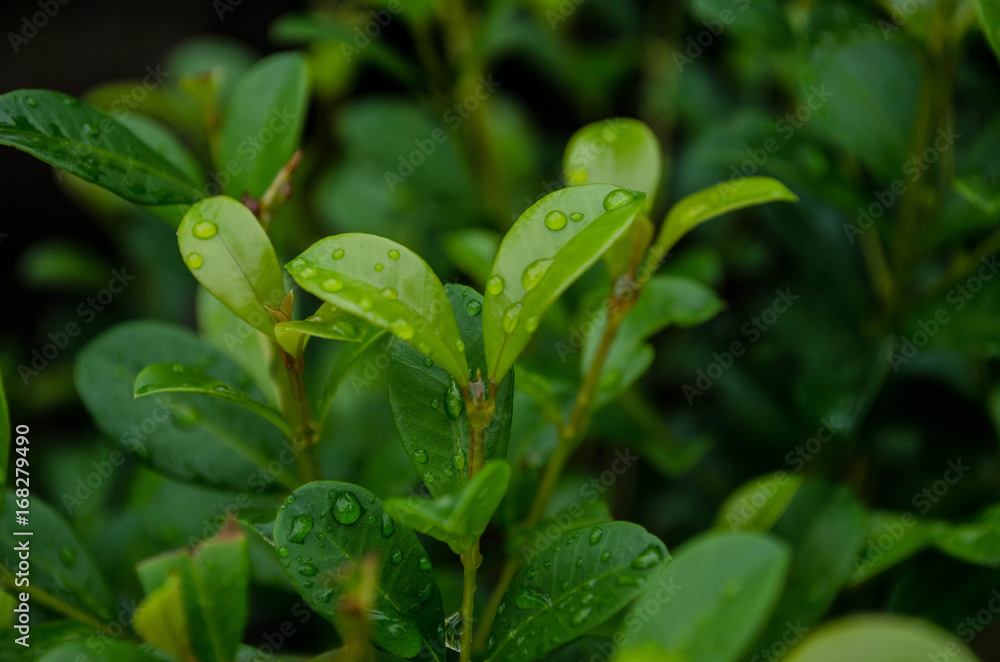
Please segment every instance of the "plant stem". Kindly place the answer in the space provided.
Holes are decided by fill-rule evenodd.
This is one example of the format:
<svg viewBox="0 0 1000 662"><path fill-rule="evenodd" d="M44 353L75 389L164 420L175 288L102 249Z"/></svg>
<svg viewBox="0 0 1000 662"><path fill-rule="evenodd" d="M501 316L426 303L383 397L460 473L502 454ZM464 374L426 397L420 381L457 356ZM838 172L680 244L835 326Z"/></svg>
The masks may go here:
<svg viewBox="0 0 1000 662"><path fill-rule="evenodd" d="M476 575L478 566L481 560L479 539L461 558L464 567L463 580L462 627L460 650L460 662L470 662L472 658L473 640L474 606L474 601L476 586Z"/></svg>
<svg viewBox="0 0 1000 662"><path fill-rule="evenodd" d="M297 452L296 458L297 466L300 477L304 483L312 482L321 479L320 462L316 448L315 428L309 408L308 398L302 372L295 366L290 367L286 365L286 373L288 377L290 401L289 406L289 412L293 414L295 437L294 442Z"/></svg>

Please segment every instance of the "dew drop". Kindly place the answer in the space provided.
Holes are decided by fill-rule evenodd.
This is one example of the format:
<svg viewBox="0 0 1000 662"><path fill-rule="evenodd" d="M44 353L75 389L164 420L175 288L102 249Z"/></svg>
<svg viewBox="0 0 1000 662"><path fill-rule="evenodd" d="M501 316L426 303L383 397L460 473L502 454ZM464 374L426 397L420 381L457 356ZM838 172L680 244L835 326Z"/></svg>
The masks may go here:
<svg viewBox="0 0 1000 662"><path fill-rule="evenodd" d="M200 239L209 239L213 237L217 234L218 230L217 226L212 222L207 220L203 220L196 223L193 228L192 232L194 236Z"/></svg>
<svg viewBox="0 0 1000 662"><path fill-rule="evenodd" d="M456 350L461 353L465 351L465 342L460 339L456 341L455 346Z"/></svg>
<svg viewBox="0 0 1000 662"><path fill-rule="evenodd" d="M618 574L616 581L617 586L640 586L645 582L642 578L629 574Z"/></svg>
<svg viewBox="0 0 1000 662"><path fill-rule="evenodd" d="M493 275L487 282L486 289L489 294L494 295L500 294L504 289L505 283L502 277L498 275Z"/></svg>
<svg viewBox="0 0 1000 662"><path fill-rule="evenodd" d="M564 212L557 210L553 210L547 214L544 220L545 225L549 230L556 231L563 229L567 223L567 217Z"/></svg>
<svg viewBox="0 0 1000 662"><path fill-rule="evenodd" d="M466 464L466 458L463 452L459 451L455 453L452 459L452 463L455 468L459 471L464 471Z"/></svg>
<svg viewBox="0 0 1000 662"><path fill-rule="evenodd" d="M428 472L423 474L423 481L427 484L429 485L434 483L435 481L434 475Z"/></svg>
<svg viewBox="0 0 1000 662"><path fill-rule="evenodd" d="M547 596L529 587L524 587L515 592L515 605L521 609L535 609L551 606L551 599Z"/></svg>
<svg viewBox="0 0 1000 662"><path fill-rule="evenodd" d="M391 555L390 560L392 564L397 565L402 562L403 558L403 553L398 550Z"/></svg>
<svg viewBox="0 0 1000 662"><path fill-rule="evenodd" d="M600 559L603 562L609 562L612 556L611 552L607 551L606 551L601 554Z"/></svg>
<svg viewBox="0 0 1000 662"><path fill-rule="evenodd" d="M394 260L398 260L400 256L400 252L396 249L389 249L387 253L387 255L390 259Z"/></svg>
<svg viewBox="0 0 1000 662"><path fill-rule="evenodd" d="M592 612L592 608L588 606L577 611L572 617L571 622L574 627L577 627L583 624L584 621L589 617Z"/></svg>
<svg viewBox="0 0 1000 662"><path fill-rule="evenodd" d="M394 532L394 523L390 516L386 513L382 513L381 531L381 535L385 538L392 536Z"/></svg>
<svg viewBox="0 0 1000 662"><path fill-rule="evenodd" d="M521 303L519 302L512 305L504 314L502 323L505 333L509 334L513 332L517 325L521 309Z"/></svg>
<svg viewBox="0 0 1000 662"><path fill-rule="evenodd" d="M342 492L337 496L332 507L332 513L336 521L344 525L352 525L361 517L361 506L354 494L347 492Z"/></svg>
<svg viewBox="0 0 1000 662"><path fill-rule="evenodd" d="M428 457L427 453L423 450L418 449L413 452L411 457L416 463L421 464L426 464L428 461Z"/></svg>
<svg viewBox="0 0 1000 662"><path fill-rule="evenodd" d="M307 514L301 514L292 518L292 523L288 538L289 541L301 544L305 539L312 528L314 522L312 517Z"/></svg>
<svg viewBox="0 0 1000 662"><path fill-rule="evenodd" d="M290 494L285 497L285 502L290 504L295 502L295 497L294 493Z"/></svg>
<svg viewBox="0 0 1000 662"><path fill-rule="evenodd" d="M656 545L650 545L637 557L631 563L632 568L638 570L648 570L662 563L664 557L662 549Z"/></svg>
<svg viewBox="0 0 1000 662"><path fill-rule="evenodd" d="M569 215L570 220L574 222L581 222L584 218L584 214L579 212L574 212Z"/></svg>
<svg viewBox="0 0 1000 662"><path fill-rule="evenodd" d="M359 302L359 306L363 311L367 311L372 309L373 305L372 301L367 297L362 297Z"/></svg>
<svg viewBox="0 0 1000 662"><path fill-rule="evenodd" d="M462 624L462 616L460 612L456 612L446 618L445 625L445 644L448 649L460 652L461 648Z"/></svg>
<svg viewBox="0 0 1000 662"><path fill-rule="evenodd" d="M327 292L334 293L342 290L344 286L342 282L334 278L329 278L324 280L320 287Z"/></svg>
<svg viewBox="0 0 1000 662"><path fill-rule="evenodd" d="M297 571L301 576L310 577L315 576L318 572L317 568L313 565L309 563L302 563L297 567Z"/></svg>
<svg viewBox="0 0 1000 662"><path fill-rule="evenodd" d="M603 202L604 210L611 211L621 208L630 203L634 200L634 195L630 192L624 189L616 189L607 194Z"/></svg>
<svg viewBox="0 0 1000 662"><path fill-rule="evenodd" d="M440 401L437 399L433 399L430 404L433 409L438 409L440 405Z"/></svg>
<svg viewBox="0 0 1000 662"><path fill-rule="evenodd" d="M525 321L525 328L529 333L533 333L538 328L539 324L538 318L533 316L529 318Z"/></svg>
<svg viewBox="0 0 1000 662"><path fill-rule="evenodd" d="M345 253L344 249L340 248L336 248L332 253L332 258L336 260L340 260L344 257Z"/></svg>
<svg viewBox="0 0 1000 662"><path fill-rule="evenodd" d="M413 326L405 320L400 319L394 322L389 326L394 335L405 341L411 339L415 332Z"/></svg>
<svg viewBox="0 0 1000 662"><path fill-rule="evenodd" d="M425 367L432 367L433 363L433 361L429 358L423 358L423 363Z"/></svg>
<svg viewBox="0 0 1000 662"><path fill-rule="evenodd" d="M603 536L603 531L600 527L595 527L592 531L589 538L589 542L591 545L595 545L599 543Z"/></svg>
<svg viewBox="0 0 1000 662"><path fill-rule="evenodd" d="M312 267L304 267L300 272L300 277L309 279L314 277L317 275L317 271Z"/></svg>
<svg viewBox="0 0 1000 662"><path fill-rule="evenodd" d="M198 253L194 252L188 254L185 258L185 264L191 269L200 269L203 265L203 257Z"/></svg>
<svg viewBox="0 0 1000 662"><path fill-rule="evenodd" d="M287 546L281 546L277 548L277 553L279 557L284 558L288 558L290 551Z"/></svg>
<svg viewBox="0 0 1000 662"><path fill-rule="evenodd" d="M374 271L378 272L382 272L384 269L384 265L381 263L376 263L374 266Z"/></svg>
<svg viewBox="0 0 1000 662"><path fill-rule="evenodd" d="M541 259L533 262L526 267L522 273L521 282L525 290L529 291L536 287L552 263L552 259Z"/></svg>
<svg viewBox="0 0 1000 662"><path fill-rule="evenodd" d="M577 568L581 568L583 565L583 558L578 558L576 561L575 565Z"/></svg>
<svg viewBox="0 0 1000 662"><path fill-rule="evenodd" d="M396 290L390 287L386 287L381 291L381 295L384 299L389 300L396 300L398 296Z"/></svg>
<svg viewBox="0 0 1000 662"><path fill-rule="evenodd" d="M479 301L473 300L467 301L466 310L467 314L472 317L479 315L482 309L482 305Z"/></svg>
<svg viewBox="0 0 1000 662"><path fill-rule="evenodd" d="M457 420L464 407L464 400L462 396L461 391L456 382L453 379L449 388L445 395L445 409L446 413L451 420Z"/></svg>
<svg viewBox="0 0 1000 662"><path fill-rule="evenodd" d="M431 564L429 560L425 557L421 557L418 564L421 570L431 570Z"/></svg>
<svg viewBox="0 0 1000 662"><path fill-rule="evenodd" d="M34 98L29 96L30 97L26 97L25 101L28 106L32 108L34 108L37 106L37 102Z"/></svg>

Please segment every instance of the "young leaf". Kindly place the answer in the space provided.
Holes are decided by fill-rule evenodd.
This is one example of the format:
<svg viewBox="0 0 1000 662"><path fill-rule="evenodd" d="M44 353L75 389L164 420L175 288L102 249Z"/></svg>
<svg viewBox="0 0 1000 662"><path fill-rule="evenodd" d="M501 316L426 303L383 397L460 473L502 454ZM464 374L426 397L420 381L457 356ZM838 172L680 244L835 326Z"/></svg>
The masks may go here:
<svg viewBox="0 0 1000 662"><path fill-rule="evenodd" d="M527 344L545 312L568 287L586 271L626 231L644 203L644 195L606 184L592 184L559 190L547 196L524 212L505 237L499 248L487 283L483 314L484 342L490 379L501 380Z"/></svg>
<svg viewBox="0 0 1000 662"><path fill-rule="evenodd" d="M225 110L220 139L218 167L230 177L224 188L228 195L238 198L245 192L256 198L260 198L281 168L287 163L297 149L307 107L308 95L308 74L304 60L299 53L288 52L271 55L257 62L240 78L231 95Z"/></svg>
<svg viewBox="0 0 1000 662"><path fill-rule="evenodd" d="M448 544L456 554L466 553L483 533L507 490L510 478L510 466L502 460L486 464L457 494L447 494L431 500L417 498L403 499L389 499L384 504L385 511L394 519L404 525Z"/></svg>
<svg viewBox="0 0 1000 662"><path fill-rule="evenodd" d="M376 644L390 653L407 658L416 657L426 644L435 658L443 659L440 641L444 616L439 588L429 561L414 532L396 524L383 510L381 502L367 490L351 484L331 481L317 481L298 488L280 508L274 527L274 538L279 558L296 589L316 612L333 623L342 591L343 565L358 562L366 555L376 555L380 560L375 611L371 614L370 635Z"/></svg>
<svg viewBox="0 0 1000 662"><path fill-rule="evenodd" d="M580 129L570 138L564 154L563 165L570 185L594 183L613 184L617 186L646 193L646 210L652 207L660 182L662 167L662 150L658 140L649 127L640 121L628 118L614 118L590 124Z"/></svg>
<svg viewBox="0 0 1000 662"><path fill-rule="evenodd" d="M392 343L388 373L389 402L403 446L433 496L456 493L466 481L470 427L462 394L455 381L444 369L426 359L413 348L397 339ZM471 288L450 284L445 286L471 368L485 370L482 328L482 297ZM514 376L512 370L499 385L495 399L495 417L485 432L485 461L505 458L508 446L513 408Z"/></svg>
<svg viewBox="0 0 1000 662"><path fill-rule="evenodd" d="M797 201L798 197L776 180L765 177L748 177L743 179L719 183L714 186L692 194L678 201L669 211L652 250L654 254L662 257L675 245L678 240L699 224L728 212L756 205L778 201Z"/></svg>
<svg viewBox="0 0 1000 662"><path fill-rule="evenodd" d="M329 303L323 303L314 314L305 320L275 323L274 331L277 342L289 355L298 356L304 351L308 338L313 337L350 342L360 342L364 336L367 326L359 321L356 317L341 310Z"/></svg>
<svg viewBox="0 0 1000 662"><path fill-rule="evenodd" d="M191 203L201 198L198 180L193 181L137 137L125 126L91 106L65 94L44 90L19 90L0 95L0 142L29 153L47 163L111 191L123 198L142 205L157 205L175 203Z"/></svg>
<svg viewBox="0 0 1000 662"><path fill-rule="evenodd" d="M7 483L8 463L9 463L11 440L12 438L8 404L3 384L2 376L0 378L0 510L4 505L4 489Z"/></svg>
<svg viewBox="0 0 1000 662"><path fill-rule="evenodd" d="M843 618L826 625L810 634L784 658L786 662L841 662L845 660L864 660L868 662L887 662L946 659L950 662L978 662L979 658L952 634L922 620L910 617L881 614L867 614Z"/></svg>
<svg viewBox="0 0 1000 662"><path fill-rule="evenodd" d="M265 306L277 309L286 293L281 269L267 235L253 214L239 202L224 196L216 196L202 201L192 206L185 216L177 232L179 249L189 270L201 284L235 314L266 335L272 337L275 320Z"/></svg>
<svg viewBox="0 0 1000 662"><path fill-rule="evenodd" d="M155 557L139 564L137 572L146 595L161 603L169 596L159 591L173 581L179 581L186 630L190 638L190 648L201 662L231 662L242 637L248 614L248 594L250 563L247 541L239 525L231 521L216 536L191 549L184 549Z"/></svg>
<svg viewBox="0 0 1000 662"><path fill-rule="evenodd" d="M521 570L505 593L487 645L487 661L506 662L526 662L543 658L554 649L587 633L613 616L641 593L648 582L655 580L668 555L664 544L636 524L624 522L609 523L568 533L553 542L552 546L538 554Z"/></svg>
<svg viewBox="0 0 1000 662"><path fill-rule="evenodd" d="M197 659L191 647L191 640L185 612L182 583L179 573L170 573L163 584L152 591L138 606L133 617L133 627L142 639L179 660L188 660Z"/></svg>
<svg viewBox="0 0 1000 662"><path fill-rule="evenodd" d="M261 424L258 417L230 403L194 394L174 393L134 399L133 386L138 375L148 365L168 361L193 366L221 382L233 385L257 400L261 397L249 376L222 354L182 328L158 322L131 322L113 328L97 337L79 352L75 367L75 381L82 400L99 428L157 471L181 480L245 490L248 486L255 490L270 487L276 482L291 489L297 484L292 466L287 466L274 480L266 468L285 448L287 441L278 430Z"/></svg>
<svg viewBox="0 0 1000 662"><path fill-rule="evenodd" d="M44 593L107 622L114 612L114 598L86 548L77 539L73 532L56 511L36 496L32 496L29 525L19 530L32 530L30 590ZM6 564L6 570L12 574L18 572L19 547L27 537L14 535L18 529L13 525L16 507L13 490L8 490L4 511L0 511L1 522L9 523L0 528L0 561Z"/></svg>
<svg viewBox="0 0 1000 662"><path fill-rule="evenodd" d="M770 530L780 518L803 483L802 475L780 471L753 479L736 489L721 506L716 518L715 531L749 532L764 533Z"/></svg>
<svg viewBox="0 0 1000 662"><path fill-rule="evenodd" d="M630 645L651 642L689 662L735 662L764 625L780 594L791 557L785 545L769 537L752 534L708 534L685 544L665 568L656 586L648 592L635 611L637 627L630 628L628 639ZM646 616L651 612L649 601L658 604L654 617Z"/></svg>
<svg viewBox="0 0 1000 662"><path fill-rule="evenodd" d="M162 393L198 393L230 402L256 414L269 422L290 438L294 435L289 425L280 412L271 407L252 398L245 393L237 390L228 384L215 379L196 368L176 363L158 363L145 367L136 378L133 396L137 398Z"/></svg>
<svg viewBox="0 0 1000 662"><path fill-rule="evenodd" d="M385 238L361 233L352 233L328 237L316 243L286 266L293 278L307 291L347 312L389 331L402 340L409 343L452 375L462 387L469 380L465 350L447 294L436 275L420 257L405 247Z"/></svg>

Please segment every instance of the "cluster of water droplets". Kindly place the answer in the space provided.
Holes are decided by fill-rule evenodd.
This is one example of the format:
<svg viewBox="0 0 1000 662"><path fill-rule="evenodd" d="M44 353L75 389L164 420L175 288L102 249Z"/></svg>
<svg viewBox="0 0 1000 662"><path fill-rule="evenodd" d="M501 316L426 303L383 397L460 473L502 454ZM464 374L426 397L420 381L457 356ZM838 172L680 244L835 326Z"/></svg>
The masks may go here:
<svg viewBox="0 0 1000 662"><path fill-rule="evenodd" d="M218 232L218 228L214 222L204 219L194 224L191 231L194 237L201 240L208 240L216 236ZM184 259L186 264L192 271L201 268L204 263L203 256L198 252L189 252Z"/></svg>

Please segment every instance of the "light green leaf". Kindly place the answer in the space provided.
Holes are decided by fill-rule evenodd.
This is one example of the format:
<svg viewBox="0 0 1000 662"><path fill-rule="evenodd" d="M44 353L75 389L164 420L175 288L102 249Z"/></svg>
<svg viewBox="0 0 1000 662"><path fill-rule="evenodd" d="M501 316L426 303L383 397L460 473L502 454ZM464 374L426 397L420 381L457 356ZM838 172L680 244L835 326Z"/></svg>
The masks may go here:
<svg viewBox="0 0 1000 662"><path fill-rule="evenodd" d="M668 555L664 544L636 524L624 522L609 523L568 533L554 541L550 547L534 556L526 567L520 571L505 593L488 641L486 660L500 662L527 662L544 658L549 652L589 632L609 619L643 592L643 587L656 580Z"/></svg>
<svg viewBox="0 0 1000 662"><path fill-rule="evenodd" d="M154 597L165 609L175 605L163 603L167 596L157 591L175 580L179 582L187 633L190 637L190 647L201 662L231 662L242 637L248 614L248 591L250 571L250 560L247 541L239 525L232 521L218 534L195 547L165 554L144 561L136 567L140 581L147 596Z"/></svg>
<svg viewBox="0 0 1000 662"><path fill-rule="evenodd" d="M110 620L114 611L114 598L86 548L80 543L74 533L58 513L36 495L31 496L28 526L16 527L14 511L18 509L13 490L7 490L4 510L0 512L0 518L5 524L0 531L0 566L12 575L18 571L19 554L16 548L30 538L31 559L30 590L44 593L106 621ZM33 537L14 535L19 531L33 531Z"/></svg>
<svg viewBox="0 0 1000 662"><path fill-rule="evenodd" d="M485 530L507 490L510 478L510 467L504 460L488 463L457 493L444 495L431 500L415 498L403 499L389 499L384 504L385 511L394 519L404 525L448 544L457 555L468 552Z"/></svg>
<svg viewBox="0 0 1000 662"><path fill-rule="evenodd" d="M286 352L293 356L299 356L304 350L308 337L313 337L350 342L360 342L365 335L366 325L352 315L329 303L323 303L314 314L305 320L275 323L274 331L277 342Z"/></svg>
<svg viewBox="0 0 1000 662"><path fill-rule="evenodd" d="M225 110L220 137L218 168L230 177L223 190L229 195L238 199L245 192L256 198L260 198L281 168L287 163L297 149L306 114L308 97L308 73L304 59L299 53L288 52L271 55L257 62L241 77L233 90Z"/></svg>
<svg viewBox="0 0 1000 662"><path fill-rule="evenodd" d="M274 528L274 538L279 558L297 590L317 613L335 624L339 600L343 595L344 564L358 563L365 555L376 554L381 561L378 571L375 608L371 616L370 636L376 644L390 653L407 658L416 657L426 645L436 659L443 659L442 640L443 609L437 581L428 558L413 531L395 523L383 510L382 504L371 492L352 484L330 481L318 481L299 487L279 510Z"/></svg>
<svg viewBox="0 0 1000 662"><path fill-rule="evenodd" d="M708 534L685 544L665 568L658 583L639 601L633 621L642 625L629 629L628 642L638 644L652 642L690 662L735 662L764 625L781 592L788 567L790 554L786 546L774 539L758 534ZM645 617L651 611L649 602L655 602L658 608L652 617Z"/></svg>
<svg viewBox="0 0 1000 662"><path fill-rule="evenodd" d="M664 256L678 240L699 224L728 212L756 205L778 201L797 201L798 197L776 180L765 177L748 177L743 179L721 182L711 187L690 195L677 202L669 211L652 250L656 256Z"/></svg>
<svg viewBox="0 0 1000 662"><path fill-rule="evenodd" d="M200 283L235 314L266 335L272 337L275 320L266 307L278 309L285 294L282 272L269 238L251 211L235 200L224 196L216 196L202 201L192 206L185 216L177 232L179 249L189 270Z"/></svg>
<svg viewBox="0 0 1000 662"><path fill-rule="evenodd" d="M390 406L403 446L433 496L456 493L465 482L467 474L470 426L461 391L456 382L445 370L424 357L410 346L396 339L392 343L387 376ZM472 289L461 285L445 285L447 294L457 322L460 335L466 347L466 357L472 370L485 370L482 327L482 297ZM495 414L491 424L485 431L485 461L505 458L508 446L513 412L513 371L499 384L494 402Z"/></svg>
<svg viewBox="0 0 1000 662"><path fill-rule="evenodd" d="M191 640L186 617L181 578L179 573L169 573L165 582L153 590L138 606L133 616L133 627L142 639L179 660L188 660L197 659L191 647Z"/></svg>
<svg viewBox="0 0 1000 662"><path fill-rule="evenodd" d="M867 662L912 662L918 660L947 660L951 662L978 662L979 658L951 633L942 630L936 626L916 618L881 614L867 614L843 618L826 625L810 634L785 658L785 662L842 662L846 660L863 660Z"/></svg>
<svg viewBox="0 0 1000 662"><path fill-rule="evenodd" d="M271 407L252 398L245 393L237 390L227 383L217 380L198 369L177 363L158 363L145 367L136 378L133 391L136 398L162 393L198 393L230 402L256 414L269 422L290 438L294 435L289 425L280 412Z"/></svg>
<svg viewBox="0 0 1000 662"><path fill-rule="evenodd" d="M658 140L650 128L642 122L634 119L619 117L592 123L578 130L569 140L563 157L563 166L571 185L594 183L612 184L646 194L646 210L652 208L659 185L662 171L662 150Z"/></svg>
<svg viewBox="0 0 1000 662"><path fill-rule="evenodd" d="M626 231L644 203L644 195L604 184L593 184L559 190L545 197L522 214L500 245L487 283L483 314L485 350L490 379L501 380L527 344L545 312L567 288L587 270Z"/></svg>
<svg viewBox="0 0 1000 662"><path fill-rule="evenodd" d="M720 508L714 528L718 531L751 532L762 533L769 531L780 518L804 481L801 475L780 471L752 479L732 492Z"/></svg>
<svg viewBox="0 0 1000 662"><path fill-rule="evenodd" d="M89 105L61 93L45 90L17 90L0 96L0 143L16 147L56 167L109 190L137 204L150 205L193 202L201 197L198 181L193 181L157 153L122 124Z"/></svg>
<svg viewBox="0 0 1000 662"><path fill-rule="evenodd" d="M84 404L100 429L157 471L181 480L232 488L237 490L274 488L274 482L292 489L297 483L293 468L288 465L274 480L266 468L284 451L287 441L278 430L261 423L258 417L230 403L189 393L173 393L134 399L133 386L139 373L149 365L164 362L176 362L195 367L221 382L232 385L257 400L261 397L249 376L222 354L182 328L158 322L130 322L116 327L100 335L81 350L76 359L75 382Z"/></svg>
<svg viewBox="0 0 1000 662"><path fill-rule="evenodd" d="M996 0L977 0L979 15L983 30L995 54L1000 58L1000 1Z"/></svg>
<svg viewBox="0 0 1000 662"><path fill-rule="evenodd" d="M351 233L328 237L316 243L286 266L293 278L307 291L347 312L388 331L417 349L453 376L462 387L469 381L465 350L448 297L440 281L423 259L405 247L386 238L360 233Z"/></svg>

